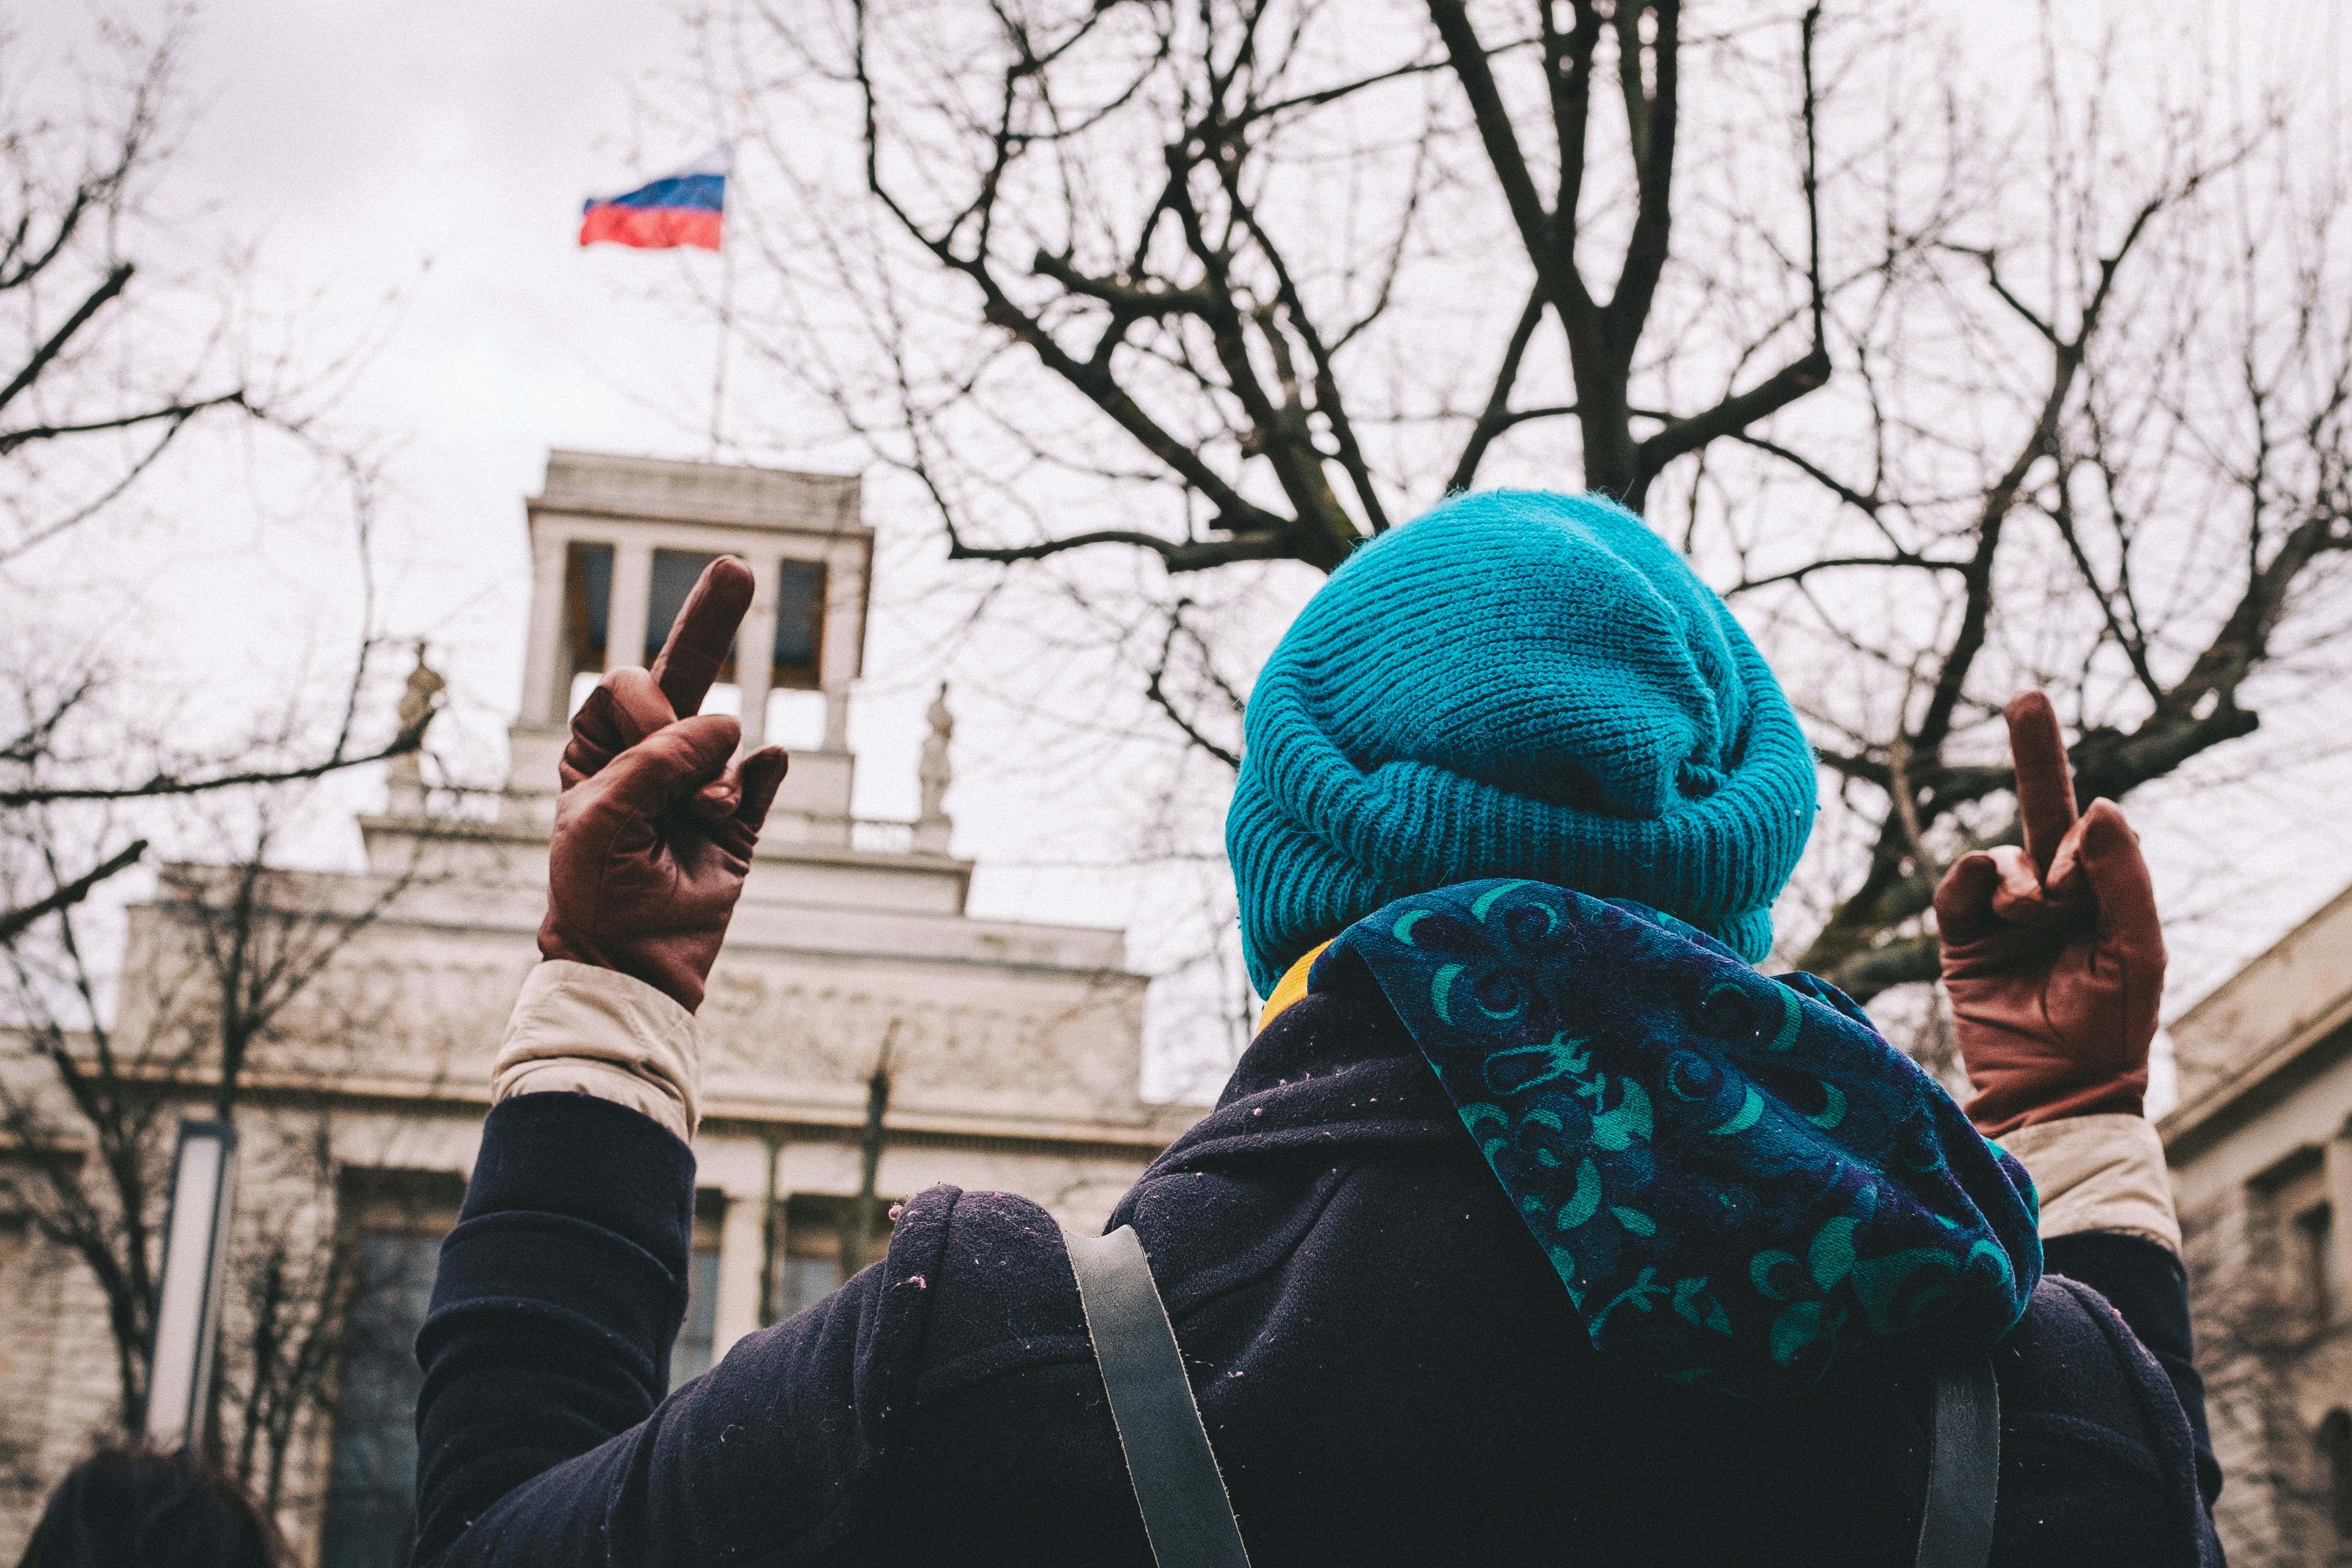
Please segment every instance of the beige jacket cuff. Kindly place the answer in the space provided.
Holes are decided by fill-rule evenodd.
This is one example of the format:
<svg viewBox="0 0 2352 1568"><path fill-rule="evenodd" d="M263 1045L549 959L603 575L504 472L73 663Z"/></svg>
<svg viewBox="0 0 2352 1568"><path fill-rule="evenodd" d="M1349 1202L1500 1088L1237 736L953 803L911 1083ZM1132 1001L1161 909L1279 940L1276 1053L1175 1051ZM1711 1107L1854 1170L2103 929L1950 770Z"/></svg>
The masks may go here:
<svg viewBox="0 0 2352 1568"><path fill-rule="evenodd" d="M2112 1113L2067 1118L2022 1127L1997 1140L1998 1145L2021 1162L2033 1179L2041 1203L2040 1235L2045 1239L2084 1231L2117 1231L2157 1241L2179 1254L2181 1241L2162 1144L2154 1124L2140 1115Z"/></svg>
<svg viewBox="0 0 2352 1568"><path fill-rule="evenodd" d="M492 1104L520 1094L556 1091L584 1093L627 1106L659 1121L682 1140L690 1140L699 1121L698 1048L694 1017L686 1008L657 988L623 973L568 961L547 960L530 970L510 1018L490 1079Z"/></svg>

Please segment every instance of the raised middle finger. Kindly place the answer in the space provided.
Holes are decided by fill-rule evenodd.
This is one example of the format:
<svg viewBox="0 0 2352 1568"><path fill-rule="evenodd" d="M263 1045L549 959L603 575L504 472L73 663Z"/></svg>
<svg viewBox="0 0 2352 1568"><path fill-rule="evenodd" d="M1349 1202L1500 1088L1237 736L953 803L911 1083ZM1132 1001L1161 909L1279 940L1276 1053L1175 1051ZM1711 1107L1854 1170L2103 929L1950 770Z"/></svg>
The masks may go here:
<svg viewBox="0 0 2352 1568"><path fill-rule="evenodd" d="M679 718L698 714L709 688L730 655L739 626L753 597L754 581L750 568L737 557L720 556L706 568L674 620L665 645L651 668L652 676Z"/></svg>
<svg viewBox="0 0 2352 1568"><path fill-rule="evenodd" d="M2012 699L2005 710L2016 777L2016 795L2023 829L2026 853L2038 871L2046 873L2062 840L2076 820L2077 813L2068 761L2057 717L2045 694L2032 689Z"/></svg>

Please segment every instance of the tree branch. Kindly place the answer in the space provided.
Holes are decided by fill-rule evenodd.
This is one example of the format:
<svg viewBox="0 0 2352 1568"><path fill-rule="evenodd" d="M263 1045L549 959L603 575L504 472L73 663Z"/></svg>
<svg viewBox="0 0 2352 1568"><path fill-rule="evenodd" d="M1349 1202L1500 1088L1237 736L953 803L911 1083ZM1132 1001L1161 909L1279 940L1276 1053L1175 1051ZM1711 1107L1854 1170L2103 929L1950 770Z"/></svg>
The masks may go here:
<svg viewBox="0 0 2352 1568"><path fill-rule="evenodd" d="M140 860L150 845L144 838L135 841L86 874L60 887L44 898L17 910L0 912L0 944L6 944L42 918L81 902L99 885Z"/></svg>
<svg viewBox="0 0 2352 1568"><path fill-rule="evenodd" d="M1169 625L1160 653L1147 680L1146 696L1167 715L1191 743L1238 772L1240 762L1239 754L1210 739L1178 709L1164 689L1164 679L1171 658L1174 641L1184 629L1181 616L1187 604L1181 600L1171 612Z"/></svg>
<svg viewBox="0 0 2352 1568"><path fill-rule="evenodd" d="M1726 597L1780 584L1800 582L1821 571L1856 568L1901 568L1930 571L1964 573L1969 569L1966 563L1937 560L1906 552L1882 556L1852 556L1822 558L1785 571L1759 578L1744 580L1724 590Z"/></svg>
<svg viewBox="0 0 2352 1568"><path fill-rule="evenodd" d="M134 272L130 263L121 263L88 295L72 315L36 351L15 377L0 392L0 407L5 407L33 384L69 340L103 307L121 293Z"/></svg>
<svg viewBox="0 0 2352 1568"><path fill-rule="evenodd" d="M1801 358L1785 366L1750 391L1730 396L1706 412L1682 419L1639 442L1635 450L1640 473L1644 480L1655 477L1668 463L1718 438L1738 434L1827 383L1832 367L1826 351L1818 345Z"/></svg>
<svg viewBox="0 0 2352 1568"><path fill-rule="evenodd" d="M1525 247L1549 296L1555 300L1581 300L1590 306L1571 265L1563 272L1554 249L1553 216L1546 212L1485 49L1461 0L1428 0L1429 12L1470 106L1475 125ZM1580 166L1580 159L1563 159L1563 167Z"/></svg>
<svg viewBox="0 0 2352 1568"><path fill-rule="evenodd" d="M1073 294L1109 305L1116 316L1129 320L1151 320L1173 313L1202 316L1213 307L1213 298L1204 289L1180 289L1163 284L1121 284L1087 275L1076 268L1067 256L1056 256L1040 248L1032 263L1032 272L1055 282Z"/></svg>
<svg viewBox="0 0 2352 1568"><path fill-rule="evenodd" d="M0 790L0 807L11 808L64 803L110 802L203 794L231 788L301 782L408 754L420 749L427 719L404 729L382 749L348 756L338 752L312 764L285 769L253 769L190 779L161 771L140 784L116 786L64 786L29 785Z"/></svg>
<svg viewBox="0 0 2352 1568"><path fill-rule="evenodd" d="M1989 247L1973 247L1947 243L1942 248L1975 258L1983 266L1989 288L2019 317L2053 346L2062 345L2063 341L2055 328L2009 289L1998 271L1998 251Z"/></svg>
<svg viewBox="0 0 2352 1568"><path fill-rule="evenodd" d="M1628 363L1648 317L1669 255L1673 172L1678 124L1679 0L1652 0L1648 8L1655 18L1655 37L1649 48L1654 81L1645 89L1641 67L1643 54L1639 25L1645 6L1619 0L1615 12L1621 86L1630 125L1634 128L1633 148L1637 189L1636 211L1617 286L1607 307L1611 340Z"/></svg>
<svg viewBox="0 0 2352 1568"><path fill-rule="evenodd" d="M1237 533L1223 539L1176 541L1136 531L1104 530L1019 546L988 547L966 545L950 527L950 559L1008 563L1043 559L1074 550L1106 544L1118 544L1146 549L1158 555L1171 573L1203 571L1243 561L1285 559L1295 553L1290 534L1268 531Z"/></svg>
<svg viewBox="0 0 2352 1568"><path fill-rule="evenodd" d="M134 415L79 424L37 426L0 432L0 456L4 456L32 441L130 428L165 418L178 423L215 408L232 405L251 410L243 388L196 402L176 404Z"/></svg>
<svg viewBox="0 0 2352 1568"><path fill-rule="evenodd" d="M1885 991L1903 984L1934 982L1940 974L1939 944L1933 933L1894 938L1864 950L1841 962L1823 976L1859 1002L1866 1003Z"/></svg>
<svg viewBox="0 0 2352 1568"><path fill-rule="evenodd" d="M61 254L100 190L88 182L79 185L47 245L37 257L27 254L24 247L31 228L31 213L22 214L5 250L0 250L0 292L18 288L38 276ZM123 171L120 165L100 187L119 179Z"/></svg>
<svg viewBox="0 0 2352 1568"><path fill-rule="evenodd" d="M1830 491L1843 502L1875 521L1885 502L1874 494L1867 494L1836 479L1811 460L1792 449L1743 429L1729 433L1732 438L1771 456L1791 466Z"/></svg>
<svg viewBox="0 0 2352 1568"><path fill-rule="evenodd" d="M1543 310L1547 292L1539 284L1531 293L1506 348L1484 409L1475 423L1447 484L1447 490L1467 489L1493 441L1519 420L1508 410L1508 400Z"/></svg>
<svg viewBox="0 0 2352 1568"><path fill-rule="evenodd" d="M1217 527L1237 533L1286 533L1292 524L1248 501L1186 444L1152 419L1108 371L1108 366L1077 359L1060 344L1040 321L1008 296L989 268L984 247L964 256L954 247L955 225L938 237L926 230L887 188L881 176L880 99L866 62L866 6L858 5L852 75L862 97L864 170L866 189L907 235L945 266L969 279L982 292L982 318L1031 349L1046 369L1085 396L1217 510ZM985 212L998 188L1004 156L1013 139L1009 123L995 133L998 159L968 212Z"/></svg>

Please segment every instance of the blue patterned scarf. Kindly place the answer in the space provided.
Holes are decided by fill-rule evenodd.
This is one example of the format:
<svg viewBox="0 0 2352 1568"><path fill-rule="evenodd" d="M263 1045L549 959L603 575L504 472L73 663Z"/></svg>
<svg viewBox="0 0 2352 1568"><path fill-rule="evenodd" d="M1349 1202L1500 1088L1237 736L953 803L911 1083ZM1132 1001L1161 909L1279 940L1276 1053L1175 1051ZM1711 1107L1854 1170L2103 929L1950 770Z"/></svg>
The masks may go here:
<svg viewBox="0 0 2352 1568"><path fill-rule="evenodd" d="M1988 1348L2019 1321L2042 1270L2034 1189L2021 1166L1981 1139L1946 1092L1876 1033L1858 1006L1832 986L1803 973L1767 979L1705 933L1647 908L1528 881L1488 880L1399 900L1348 929L1313 965L1310 991L1344 985L1360 965L1402 1018L1516 1208L1551 1259L1598 1352L1657 1374L1745 1397L1810 1391L1869 1365L1874 1347L1933 1324L1939 1346Z"/></svg>

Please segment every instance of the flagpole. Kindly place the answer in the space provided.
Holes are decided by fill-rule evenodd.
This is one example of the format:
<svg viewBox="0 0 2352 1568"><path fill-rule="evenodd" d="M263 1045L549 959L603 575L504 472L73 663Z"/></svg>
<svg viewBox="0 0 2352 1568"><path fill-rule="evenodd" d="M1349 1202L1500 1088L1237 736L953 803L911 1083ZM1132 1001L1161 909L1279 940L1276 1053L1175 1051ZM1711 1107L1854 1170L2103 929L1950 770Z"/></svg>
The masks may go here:
<svg viewBox="0 0 2352 1568"><path fill-rule="evenodd" d="M713 372L709 427L709 459L715 461L724 443L724 396L732 331L734 257L726 237L727 186L734 173L732 143L722 142L706 156L616 197L590 199L584 205L579 243L583 247L605 241L643 248L709 247L720 252L721 277L719 299L719 339ZM716 243L709 237L715 226Z"/></svg>
<svg viewBox="0 0 2352 1568"><path fill-rule="evenodd" d="M716 461L723 443L723 403L732 325L733 252L722 220L720 234L721 283L719 300L719 328L712 385L709 433L710 459Z"/></svg>

